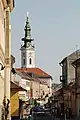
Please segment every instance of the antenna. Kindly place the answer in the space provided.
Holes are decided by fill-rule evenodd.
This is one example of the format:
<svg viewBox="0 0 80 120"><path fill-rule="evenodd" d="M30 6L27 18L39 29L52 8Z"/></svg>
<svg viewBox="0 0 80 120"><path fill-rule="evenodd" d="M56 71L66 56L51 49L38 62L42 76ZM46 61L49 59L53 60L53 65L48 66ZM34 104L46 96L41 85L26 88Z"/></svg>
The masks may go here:
<svg viewBox="0 0 80 120"><path fill-rule="evenodd" d="M76 45L76 52L78 49L78 45Z"/></svg>
<svg viewBox="0 0 80 120"><path fill-rule="evenodd" d="M78 45L76 45L76 58L78 58Z"/></svg>

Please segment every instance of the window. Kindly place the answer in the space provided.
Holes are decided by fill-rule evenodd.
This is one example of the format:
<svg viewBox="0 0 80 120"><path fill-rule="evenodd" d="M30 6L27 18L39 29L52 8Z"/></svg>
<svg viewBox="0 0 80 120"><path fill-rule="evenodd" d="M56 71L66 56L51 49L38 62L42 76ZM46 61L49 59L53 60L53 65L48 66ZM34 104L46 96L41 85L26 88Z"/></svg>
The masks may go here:
<svg viewBox="0 0 80 120"><path fill-rule="evenodd" d="M23 60L23 64L25 65L25 57Z"/></svg>
<svg viewBox="0 0 80 120"><path fill-rule="evenodd" d="M5 29L5 17L4 19L4 31Z"/></svg>
<svg viewBox="0 0 80 120"><path fill-rule="evenodd" d="M24 58L26 56L24 52L23 55Z"/></svg>
<svg viewBox="0 0 80 120"><path fill-rule="evenodd" d="M30 57L29 62L29 64L32 64L32 59Z"/></svg>

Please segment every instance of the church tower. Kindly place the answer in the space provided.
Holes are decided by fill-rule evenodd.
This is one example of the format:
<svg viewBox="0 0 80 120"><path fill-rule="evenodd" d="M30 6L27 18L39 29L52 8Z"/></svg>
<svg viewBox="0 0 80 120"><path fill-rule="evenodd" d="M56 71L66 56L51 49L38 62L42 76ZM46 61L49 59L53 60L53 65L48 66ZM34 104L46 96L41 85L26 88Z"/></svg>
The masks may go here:
<svg viewBox="0 0 80 120"><path fill-rule="evenodd" d="M24 68L34 68L35 66L35 46L33 45L32 44L33 39L31 37L31 31L29 19L29 14L27 11L27 18L25 27L24 32L25 30L25 35L23 39L22 37L23 45L21 45L21 50L20 48L21 52L21 67Z"/></svg>

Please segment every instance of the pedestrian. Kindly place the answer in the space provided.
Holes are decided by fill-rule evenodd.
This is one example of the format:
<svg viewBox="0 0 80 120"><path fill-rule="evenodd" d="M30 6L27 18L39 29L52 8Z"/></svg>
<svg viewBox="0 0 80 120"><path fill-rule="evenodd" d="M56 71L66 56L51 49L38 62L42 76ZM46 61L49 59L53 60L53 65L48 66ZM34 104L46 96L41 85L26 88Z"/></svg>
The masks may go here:
<svg viewBox="0 0 80 120"><path fill-rule="evenodd" d="M69 119L70 118L69 109L67 106L66 111L66 118Z"/></svg>
<svg viewBox="0 0 80 120"><path fill-rule="evenodd" d="M79 111L78 120L80 120L80 108Z"/></svg>

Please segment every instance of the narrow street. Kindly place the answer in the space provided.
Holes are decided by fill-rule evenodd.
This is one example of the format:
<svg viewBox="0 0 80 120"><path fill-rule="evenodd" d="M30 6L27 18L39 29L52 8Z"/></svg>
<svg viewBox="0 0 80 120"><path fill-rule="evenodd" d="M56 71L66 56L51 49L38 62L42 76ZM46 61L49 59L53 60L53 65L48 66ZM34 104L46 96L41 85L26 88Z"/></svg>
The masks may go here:
<svg viewBox="0 0 80 120"><path fill-rule="evenodd" d="M78 120L76 119L63 119L57 118L53 118L50 116L38 116L32 119L29 120Z"/></svg>
<svg viewBox="0 0 80 120"><path fill-rule="evenodd" d="M0 0L0 120L80 120L80 0L51 0L53 1L47 0L7 0Z"/></svg>
<svg viewBox="0 0 80 120"><path fill-rule="evenodd" d="M62 118L56 118L55 116L53 117L49 115L38 115L40 116L36 116L29 119L30 120L79 120L79 118L69 118L71 119L64 118L60 119Z"/></svg>
<svg viewBox="0 0 80 120"><path fill-rule="evenodd" d="M45 115L40 115L31 117L29 120L60 120L60 118L53 117L47 114Z"/></svg>
<svg viewBox="0 0 80 120"><path fill-rule="evenodd" d="M34 117L33 120L52 120L51 116L36 116L38 117Z"/></svg>

